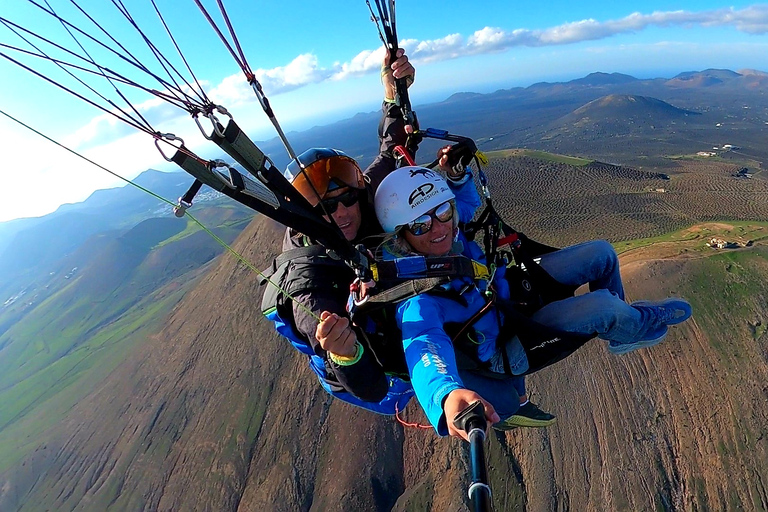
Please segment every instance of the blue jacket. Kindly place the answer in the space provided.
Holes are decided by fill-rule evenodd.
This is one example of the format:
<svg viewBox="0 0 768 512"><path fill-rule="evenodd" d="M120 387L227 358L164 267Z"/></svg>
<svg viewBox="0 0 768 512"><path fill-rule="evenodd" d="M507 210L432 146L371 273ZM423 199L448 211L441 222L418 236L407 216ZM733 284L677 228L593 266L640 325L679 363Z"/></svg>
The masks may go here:
<svg viewBox="0 0 768 512"><path fill-rule="evenodd" d="M398 304L396 320L402 332L405 355L415 393L429 420L439 435L447 435L448 431L443 412L443 401L451 391L464 387L459 375L452 343L444 328L446 322L466 322L486 304L484 295L472 278L458 278L444 286L458 292L463 290L461 296L466 302L466 306L453 298L441 295L423 294L411 298ZM476 332L481 333L478 346L478 355L481 361L488 361L496 352L496 339L499 333L499 323L496 308L490 308L474 325ZM460 222L469 222L481 203L474 182L470 179L457 187L448 182L456 196L456 204ZM485 255L477 243L468 241L460 232L452 252L462 254L485 264ZM497 270L494 280L495 291L502 297L509 297L509 289L503 277L504 268ZM395 258L393 254L385 252L385 259Z"/></svg>

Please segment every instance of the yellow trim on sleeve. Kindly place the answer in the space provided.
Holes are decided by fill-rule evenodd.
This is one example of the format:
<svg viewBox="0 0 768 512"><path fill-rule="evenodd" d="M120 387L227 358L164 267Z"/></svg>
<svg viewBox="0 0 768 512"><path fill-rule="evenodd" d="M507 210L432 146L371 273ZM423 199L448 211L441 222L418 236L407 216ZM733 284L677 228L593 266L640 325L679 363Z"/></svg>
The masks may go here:
<svg viewBox="0 0 768 512"><path fill-rule="evenodd" d="M350 366L356 364L362 357L364 350L363 346L357 340L355 343L355 348L356 350L354 356L343 356L337 355L331 352L328 353L330 357L333 362L340 366Z"/></svg>

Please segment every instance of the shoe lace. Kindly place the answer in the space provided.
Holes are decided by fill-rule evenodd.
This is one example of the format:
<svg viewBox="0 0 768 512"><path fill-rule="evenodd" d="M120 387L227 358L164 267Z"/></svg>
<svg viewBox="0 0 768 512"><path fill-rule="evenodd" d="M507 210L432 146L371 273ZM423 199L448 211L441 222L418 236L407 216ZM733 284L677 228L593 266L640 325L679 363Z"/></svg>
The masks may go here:
<svg viewBox="0 0 768 512"><path fill-rule="evenodd" d="M668 307L659 307L659 320L664 323L674 320L684 315L684 311L678 308L674 307L666 306Z"/></svg>

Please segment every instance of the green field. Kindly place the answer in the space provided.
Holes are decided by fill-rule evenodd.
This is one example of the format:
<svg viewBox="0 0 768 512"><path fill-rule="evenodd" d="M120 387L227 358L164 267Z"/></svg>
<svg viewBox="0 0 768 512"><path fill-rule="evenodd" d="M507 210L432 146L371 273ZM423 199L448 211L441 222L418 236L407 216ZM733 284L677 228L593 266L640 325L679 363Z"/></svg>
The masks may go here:
<svg viewBox="0 0 768 512"><path fill-rule="evenodd" d="M661 243L701 242L699 243L690 243L685 246L689 250L703 252L707 251L711 252L713 249L706 246L709 239L715 237L730 240L751 240L755 242L768 239L768 222L748 221L718 221L710 223L706 223L695 229L688 228L654 237L627 241L617 242L613 244L618 254L628 251ZM725 224L733 227L732 229L724 228Z"/></svg>
<svg viewBox="0 0 768 512"><path fill-rule="evenodd" d="M512 149L510 150L503 150L491 151L485 154L490 158L499 158L511 156L524 156L550 162L561 163L578 167L588 165L595 160L586 159L575 157L550 153L543 151L524 149Z"/></svg>
<svg viewBox="0 0 768 512"><path fill-rule="evenodd" d="M183 295L187 287L182 287L158 301L151 297L138 303L114 322L90 334L80 333L80 340L63 356L59 357L54 350L46 349L31 356L35 361L38 370L21 380L15 380L12 375L4 375L0 380L0 402L4 405L0 411L0 472L10 468L19 460L44 442L46 431L57 424L71 408L86 396L150 335L159 329L160 323ZM59 340L51 340L52 349ZM70 332L68 337L77 336L75 332Z"/></svg>
<svg viewBox="0 0 768 512"><path fill-rule="evenodd" d="M49 285L37 296L16 303L3 313L10 324L0 336L0 404L0 473L12 467L23 458L45 444L48 434L81 401L157 331L172 309L196 282L197 269L214 254L205 245L210 243L206 237L189 238L199 229L194 226L130 258L119 259L124 253L96 255L93 262L68 279L52 277ZM248 220L229 216L225 211L218 223L215 218L212 224L219 235L229 241L234 239ZM176 243L181 249L175 251L171 246Z"/></svg>

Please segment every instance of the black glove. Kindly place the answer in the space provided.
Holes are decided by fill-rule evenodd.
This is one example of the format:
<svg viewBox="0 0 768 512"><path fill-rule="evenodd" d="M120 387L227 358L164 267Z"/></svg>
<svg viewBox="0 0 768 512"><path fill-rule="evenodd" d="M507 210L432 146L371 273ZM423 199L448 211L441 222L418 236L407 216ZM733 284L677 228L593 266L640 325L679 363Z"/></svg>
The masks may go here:
<svg viewBox="0 0 768 512"><path fill-rule="evenodd" d="M448 158L448 166L452 169L448 174L448 178L454 181L461 181L466 174L466 168L471 162L474 156L473 152L466 144L458 143L451 147L447 154Z"/></svg>

